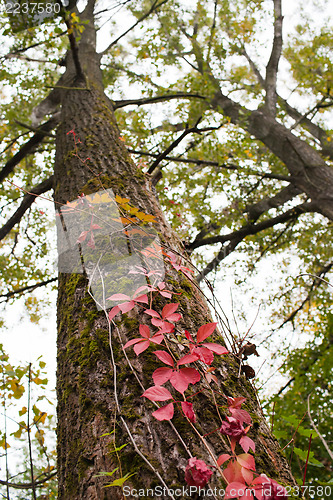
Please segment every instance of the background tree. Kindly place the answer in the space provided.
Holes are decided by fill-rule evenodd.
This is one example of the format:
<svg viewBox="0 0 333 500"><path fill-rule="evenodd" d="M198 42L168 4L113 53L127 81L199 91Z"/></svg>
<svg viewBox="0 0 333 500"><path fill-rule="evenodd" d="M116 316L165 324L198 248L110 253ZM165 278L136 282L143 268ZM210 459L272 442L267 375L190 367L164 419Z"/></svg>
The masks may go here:
<svg viewBox="0 0 333 500"><path fill-rule="evenodd" d="M205 245L219 245L216 255L209 263L206 256L198 254L197 262L202 269L198 280L214 269L237 247L249 255L248 268L260 257L286 248L292 240L301 270L325 277L331 268L331 251L327 244L332 218L332 182L330 132L318 115L325 119L331 103L329 50L331 46L325 25L314 34L308 30L313 49L309 62L311 78L306 78L298 63L310 46L304 35L306 24L299 28L297 40L291 40L283 56L290 61L297 93L308 95L310 105L304 109L293 106L277 93L278 64L282 55L282 22L280 2L274 2L274 15L264 2L240 2L231 6L224 2L201 2L189 8L172 1L148 4L125 2L142 29L140 38L133 36L130 52L128 44L121 46L118 35L99 56L94 46L93 11L95 1L91 1L80 18L71 17L77 32L82 32L80 42L69 31L71 49L60 63L66 67L59 81L58 64L66 49L66 27L47 26L17 34L3 57L2 77L9 82L21 84L3 107L3 135L6 141L4 163L0 178L26 186L24 197L18 201L16 185L5 182L3 192L3 213L9 216L0 233L5 240L2 266L6 266L4 299L16 296L15 288L22 293L54 279L44 262L38 270L31 263L32 258L46 257L48 244L42 221L48 217L31 207L36 198L54 187L56 202L63 204L83 193L89 194L100 187L96 173L105 188L111 187L117 195L130 197L133 203L147 213L158 214L164 244L183 251L164 223L155 198L155 188L189 254ZM111 432L104 420L110 418L110 380L101 395L86 374L94 373L95 380L106 377L109 355L105 340L105 323L95 312L95 305L85 294L86 282L63 275L59 282L59 333L60 361L58 389L59 401L59 433L60 495L81 495L70 488L80 480L79 491L87 491L87 485L101 494L100 486L90 486L93 473L113 466L101 444L91 433L91 421L97 422L100 434ZM130 151L151 161L146 178L131 162L121 141L110 110L118 110L117 116ZM263 21L272 23L275 34L266 65L256 57L255 42L261 43ZM126 79L137 91L144 90L144 99L115 99L114 94ZM92 158L84 169L73 153L73 143L66 134L73 128L83 143L80 150L82 158ZM124 111L125 106L158 103L164 114L161 123L156 118L156 111ZM97 342L99 349L88 361L81 356L95 347L87 331L104 330ZM166 86L162 69L177 68L180 79ZM61 349L73 332L80 337L81 348L73 341L70 353ZM283 291L290 309L290 321L295 318L292 288ZM316 297L322 307L331 304L326 291ZM57 152L53 174L54 129L57 125ZM13 59L18 59L27 68L23 79L20 64L8 66ZM74 436L77 446L70 450L65 435ZM70 406L73 411L65 429L63 416ZM312 287L304 304L309 302L320 287ZM32 130L22 125L32 113ZM134 49L141 64L130 64ZM102 92L102 78L113 106ZM127 397L137 388L129 381ZM174 290L183 289L177 274ZM124 335L129 334L130 326L123 323ZM36 128L45 115L49 115L48 121ZM17 243L26 237L24 251ZM4 18L5 33L11 34ZM194 292L194 303L202 299ZM39 105L42 87L45 97ZM29 212L29 227L24 221ZM11 209L16 200L20 207ZM36 63L43 72L36 72Z"/></svg>

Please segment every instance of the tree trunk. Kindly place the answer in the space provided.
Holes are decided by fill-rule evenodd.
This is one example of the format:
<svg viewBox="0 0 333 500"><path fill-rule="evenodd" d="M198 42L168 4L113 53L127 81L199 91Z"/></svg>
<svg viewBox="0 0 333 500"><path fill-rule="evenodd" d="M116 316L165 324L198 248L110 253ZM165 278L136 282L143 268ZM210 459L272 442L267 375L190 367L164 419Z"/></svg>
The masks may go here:
<svg viewBox="0 0 333 500"><path fill-rule="evenodd" d="M129 367L120 343L138 336L139 323L147 322L138 307L123 315L110 335L107 319L103 311L99 310L87 290L87 276L77 273L60 273L58 303L58 367L57 372L58 420L58 464L59 500L84 499L123 499L120 487L102 488L116 477L95 477L98 473L120 467L122 477L128 472L137 473L126 482L136 488L153 487L166 484L170 488L183 487L185 466L191 454L213 465L211 457L178 408L172 422L158 422L151 414L156 409L152 403L141 397L143 390L153 385L151 377L153 370L161 365L154 360L152 353L135 357L132 348L126 351L133 368ZM79 59L85 76L74 79L73 90L61 89L61 123L57 132L54 191L56 207L81 195L112 188L114 194L130 199L131 204L146 213L156 215L157 222L154 226L163 244L177 251L181 250L179 242L166 223L150 184L150 177L135 166L121 140L109 100L103 93L92 33L88 28L83 34L78 50ZM215 364L219 390L226 396L247 398L244 408L251 414L253 425L250 436L257 444L256 456L257 470L285 484L293 484L293 479L276 441L269 432L252 386L239 372L239 361L232 354L219 357ZM186 277L166 264L167 270L166 282L170 290L179 293L173 301L180 302L179 310L183 317L181 325L195 335L200 326L211 321L209 310L200 292ZM192 392L202 391L192 399L198 420L197 427L203 435L208 434L221 426L210 390L203 384L197 384ZM230 450L228 443L218 431L208 436L207 440L217 456ZM67 71L69 75L75 75L73 58L67 57ZM77 157L71 129L82 142L77 151L83 161ZM160 298L153 305L160 310L168 301ZM116 445L129 444L120 451L114 454L114 437ZM225 405L225 397L216 395L218 405ZM152 496L164 500L173 496L165 494ZM222 336L217 334L215 341L223 342ZM222 484L217 477L210 484ZM117 381L116 400L115 393L115 377ZM112 363L111 345L115 364ZM113 366L117 367L116 378Z"/></svg>

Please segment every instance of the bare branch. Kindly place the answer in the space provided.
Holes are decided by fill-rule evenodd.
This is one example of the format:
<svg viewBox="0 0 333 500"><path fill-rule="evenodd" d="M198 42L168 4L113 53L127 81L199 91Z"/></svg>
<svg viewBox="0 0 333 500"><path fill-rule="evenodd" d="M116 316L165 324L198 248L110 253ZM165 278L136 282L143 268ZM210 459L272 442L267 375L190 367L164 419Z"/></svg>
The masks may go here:
<svg viewBox="0 0 333 500"><path fill-rule="evenodd" d="M282 324L277 327L274 331L278 330L288 323L293 321L295 317L304 307L308 303L309 303L314 292L320 285L322 281L321 278L327 274L333 267L333 262L330 263L322 267L318 274L315 277L310 287L309 291L307 295L299 306L294 310L292 312L283 322Z"/></svg>
<svg viewBox="0 0 333 500"><path fill-rule="evenodd" d="M28 142L24 144L16 154L11 158L7 162L3 168L0 172L0 182L2 182L13 170L16 165L29 154L33 153L36 147L41 143L45 136L48 136L50 131L54 129L58 125L60 118L60 113L56 113L52 118L39 127L34 135Z"/></svg>
<svg viewBox="0 0 333 500"><path fill-rule="evenodd" d="M333 145L330 137L328 133L318 125L308 118L307 113L303 114L290 105L287 101L278 96L278 100L287 112L292 118L296 120L296 123L300 125L308 131L315 139L319 140L322 149L321 153L325 156L328 156L333 161Z"/></svg>
<svg viewBox="0 0 333 500"><path fill-rule="evenodd" d="M35 43L24 48L18 49L5 55L0 58L0 60L5 59L9 59L30 49L50 42L50 38L40 42ZM54 39L58 38L67 34L67 31L64 31L59 34L58 34L53 37Z"/></svg>
<svg viewBox="0 0 333 500"><path fill-rule="evenodd" d="M275 397L279 396L283 391L284 393L284 389L285 391L295 379L295 377L293 377L281 388L280 389L276 395Z"/></svg>
<svg viewBox="0 0 333 500"><path fill-rule="evenodd" d="M296 109L290 105L287 101L277 94L276 95L276 99L289 116L295 120L295 123L292 128L294 128L298 125L300 125L304 128L316 139L320 142L322 149L322 154L333 160L333 144L328 133L318 125L308 118L308 115L316 109L326 105L321 102L315 105L311 110L304 114L301 113ZM249 55L244 47L238 52L246 58L252 70L255 75L260 86L265 90L265 81L256 65ZM327 107L331 106L332 102L328 102Z"/></svg>
<svg viewBox="0 0 333 500"><path fill-rule="evenodd" d="M214 8L213 21L210 32L210 36L209 38L207 54L207 62L208 60L209 62L212 45L214 34L216 27L217 9L218 0L215 0L214 4Z"/></svg>
<svg viewBox="0 0 333 500"><path fill-rule="evenodd" d="M216 257L205 267L200 274L196 276L196 279L199 284L210 272L215 270L218 267L219 263L232 253L237 246L242 240L244 238L240 237L235 237L226 247L222 246L221 249Z"/></svg>
<svg viewBox="0 0 333 500"><path fill-rule="evenodd" d="M1 301L1 303L9 301L11 298L17 295L20 295L31 292L40 287L45 286L49 284L58 280L58 279L59 278L55 277L32 285L28 285L15 290L10 291L5 294L0 295L0 299L5 299Z"/></svg>
<svg viewBox="0 0 333 500"><path fill-rule="evenodd" d="M6 481L0 480L0 484L3 485L16 489L30 489L34 488L32 483L11 483ZM41 487L45 486L45 482L56 476L57 472L55 471L51 473L46 475L41 479L34 482L34 484L35 488L37 486Z"/></svg>
<svg viewBox="0 0 333 500"><path fill-rule="evenodd" d="M252 59L249 55L244 46L243 46L241 50L240 49L240 54L242 54L247 60L250 66L258 81L258 82L262 88L265 88L265 81L261 74L259 70Z"/></svg>
<svg viewBox="0 0 333 500"><path fill-rule="evenodd" d="M196 133L200 134L203 132L215 130L219 129L221 127L206 127L202 129L198 129L197 125L198 125L202 117L200 117L197 121L194 127L186 129L184 131L167 149L160 154L148 169L148 173L151 174L163 159L165 159L170 152L177 147L177 146L185 137L191 133Z"/></svg>
<svg viewBox="0 0 333 500"><path fill-rule="evenodd" d="M110 43L108 47L102 52L102 55L106 54L110 49L113 46L117 44L119 40L125 36L131 31L139 24L150 15L154 12L160 7L168 1L169 0L163 0L159 3L157 3L157 0L155 0L152 5L148 12L147 12L142 16L127 30Z"/></svg>
<svg viewBox="0 0 333 500"><path fill-rule="evenodd" d="M182 98L189 99L194 98L206 100L207 97L197 94L184 93L180 92L175 94L168 94L161 96L157 96L149 98L133 99L114 101L113 100L114 110L130 105L139 105L137 106L148 104L163 102L168 101L174 99L178 99Z"/></svg>
<svg viewBox="0 0 333 500"><path fill-rule="evenodd" d="M282 49L282 22L283 20L281 8L281 0L274 0L274 38L271 55L266 70L265 86L266 94L265 107L268 114L275 117L276 111L276 99L277 101L276 93L277 71Z"/></svg>
<svg viewBox="0 0 333 500"><path fill-rule="evenodd" d="M33 188L28 192L24 196L21 204L14 214L10 218L0 229L0 242L10 231L21 219L24 214L30 207L39 195L48 191L53 187L53 176L50 177L38 185Z"/></svg>
<svg viewBox="0 0 333 500"><path fill-rule="evenodd" d="M262 231L273 227L277 224L284 223L292 219L297 219L301 214L311 212L315 210L315 205L311 202L306 202L290 209L284 213L256 224L248 224L241 228L231 233L224 235L213 236L208 238L205 238L200 241L195 240L188 246L188 250L192 251L199 247L219 243L223 243L237 239L239 237L243 239L247 236L256 234Z"/></svg>
<svg viewBox="0 0 333 500"><path fill-rule="evenodd" d="M252 223L256 221L262 214L272 208L277 208L281 206L287 202L291 200L296 196L302 193L302 191L291 184L285 187L273 197L268 197L263 199L256 203L246 207L246 211L248 214L249 219Z"/></svg>
<svg viewBox="0 0 333 500"><path fill-rule="evenodd" d="M324 446L331 459L332 461L333 459L333 453L331 449L329 447L327 443L327 442L319 431L312 418L310 410L310 398L311 394L309 394L307 400L307 405L308 407L307 412L309 417L310 423L313 428L318 435Z"/></svg>
<svg viewBox="0 0 333 500"><path fill-rule="evenodd" d="M170 156L168 156L163 159L165 160L197 165L200 167L211 166L215 167L218 169L223 169L236 171L244 169L243 167L238 165L230 164L220 164L219 162L207 160L195 159ZM290 182L290 177L277 174L254 172L246 170L247 175L259 176L263 179L268 178ZM157 154L139 150L127 149L132 154L134 154L156 158L158 158L159 154ZM199 171L199 168L198 169L195 171Z"/></svg>

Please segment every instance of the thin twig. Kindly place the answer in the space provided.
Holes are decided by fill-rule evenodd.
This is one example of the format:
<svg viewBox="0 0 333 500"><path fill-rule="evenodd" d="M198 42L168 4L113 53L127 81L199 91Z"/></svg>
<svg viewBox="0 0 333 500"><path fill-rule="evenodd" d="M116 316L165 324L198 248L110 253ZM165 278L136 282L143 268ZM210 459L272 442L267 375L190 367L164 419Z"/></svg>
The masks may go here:
<svg viewBox="0 0 333 500"><path fill-rule="evenodd" d="M322 435L319 431L312 418L310 410L310 399L311 393L310 393L307 398L307 408L308 406L307 412L309 417L310 423L313 428L318 435L323 444L331 459L332 461L333 459L333 453L331 449L329 447L326 441Z"/></svg>
<svg viewBox="0 0 333 500"><path fill-rule="evenodd" d="M119 40L125 36L139 24L145 19L152 13L157 10L157 9L168 1L169 0L164 0L158 4L157 5L157 0L155 0L151 8L142 16L129 28L109 44L109 45L103 52L103 54L106 54L110 49L112 47L116 44L117 44Z"/></svg>
<svg viewBox="0 0 333 500"><path fill-rule="evenodd" d="M34 476L33 463L32 453L31 438L30 434L31 430L30 423L30 415L31 393L31 363L29 363L28 380L28 391L27 414L27 435L28 439L29 455L30 466L31 480L32 490L33 500L37 500L36 493L35 480Z"/></svg>

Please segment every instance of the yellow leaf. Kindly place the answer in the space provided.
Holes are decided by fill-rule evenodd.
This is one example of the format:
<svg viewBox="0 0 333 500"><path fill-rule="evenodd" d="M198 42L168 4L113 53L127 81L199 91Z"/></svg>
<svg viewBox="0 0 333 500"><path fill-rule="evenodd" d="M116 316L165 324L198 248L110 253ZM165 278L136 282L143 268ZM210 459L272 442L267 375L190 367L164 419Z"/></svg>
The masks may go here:
<svg viewBox="0 0 333 500"><path fill-rule="evenodd" d="M115 198L117 203L122 204L128 203L131 200L126 198L122 198L119 196L117 194Z"/></svg>
<svg viewBox="0 0 333 500"><path fill-rule="evenodd" d="M19 411L19 415L21 416L24 415L27 411L27 407L22 407L23 408Z"/></svg>
<svg viewBox="0 0 333 500"><path fill-rule="evenodd" d="M3 449L7 449L10 448L10 444L9 446L8 442L5 441L5 439L4 437L1 441L0 439L0 445Z"/></svg>

